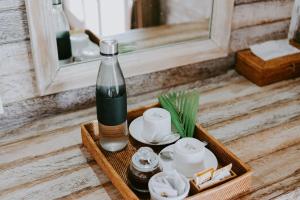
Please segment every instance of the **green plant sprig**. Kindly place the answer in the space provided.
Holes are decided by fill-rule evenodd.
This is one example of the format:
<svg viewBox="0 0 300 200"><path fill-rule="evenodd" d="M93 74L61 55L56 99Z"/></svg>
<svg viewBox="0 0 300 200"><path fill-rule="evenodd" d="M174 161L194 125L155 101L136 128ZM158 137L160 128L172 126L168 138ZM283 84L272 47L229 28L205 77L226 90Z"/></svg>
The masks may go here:
<svg viewBox="0 0 300 200"><path fill-rule="evenodd" d="M162 95L158 97L160 103L162 107L170 112L171 116L171 120L173 125L177 131L181 136L182 137L193 137L196 120L197 112L198 112L199 102L200 97L198 92L194 91L181 91L177 92L172 92L165 94Z"/></svg>

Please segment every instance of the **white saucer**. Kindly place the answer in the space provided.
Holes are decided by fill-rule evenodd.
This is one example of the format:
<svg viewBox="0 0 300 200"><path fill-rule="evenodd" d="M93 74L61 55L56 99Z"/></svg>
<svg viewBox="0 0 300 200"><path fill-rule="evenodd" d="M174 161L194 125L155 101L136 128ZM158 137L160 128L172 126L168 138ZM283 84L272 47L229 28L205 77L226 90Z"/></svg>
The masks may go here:
<svg viewBox="0 0 300 200"><path fill-rule="evenodd" d="M203 162L202 165L199 165L199 172L204 170L206 169L213 168L216 170L218 166L218 162L216 157L209 149L205 148L205 157ZM162 171L171 171L175 169L173 160L168 160L162 159L160 155L162 151L163 152L167 152L165 151L172 152L173 152L173 145L170 145L163 149L159 154L159 165ZM194 177L186 177L190 179Z"/></svg>
<svg viewBox="0 0 300 200"><path fill-rule="evenodd" d="M152 143L147 141L143 139L142 135L143 127L143 117L141 116L132 121L130 125L129 126L129 134L136 140L140 142L145 144L157 146L160 145L166 145L175 142L179 139L180 139L180 135L176 133L173 134L173 138L172 136L167 140L157 143Z"/></svg>

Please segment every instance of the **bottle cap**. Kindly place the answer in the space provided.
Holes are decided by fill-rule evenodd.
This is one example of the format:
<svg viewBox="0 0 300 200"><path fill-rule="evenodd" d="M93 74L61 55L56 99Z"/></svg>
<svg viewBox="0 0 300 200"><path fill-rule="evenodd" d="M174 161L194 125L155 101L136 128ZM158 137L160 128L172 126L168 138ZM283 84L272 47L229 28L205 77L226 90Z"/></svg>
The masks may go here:
<svg viewBox="0 0 300 200"><path fill-rule="evenodd" d="M52 0L52 5L57 5L62 4L62 0Z"/></svg>
<svg viewBox="0 0 300 200"><path fill-rule="evenodd" d="M119 54L118 53L118 44L117 40L102 40L100 44L100 54L106 56L110 56Z"/></svg>

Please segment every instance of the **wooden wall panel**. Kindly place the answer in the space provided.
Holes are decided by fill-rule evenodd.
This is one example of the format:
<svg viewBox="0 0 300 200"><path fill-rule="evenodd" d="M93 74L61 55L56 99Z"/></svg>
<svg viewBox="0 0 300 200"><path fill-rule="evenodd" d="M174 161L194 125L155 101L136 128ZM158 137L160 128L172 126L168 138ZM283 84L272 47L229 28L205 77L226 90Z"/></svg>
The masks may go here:
<svg viewBox="0 0 300 200"><path fill-rule="evenodd" d="M294 2L290 0L276 0L278 1L273 1L259 2L248 4L236 5L232 23L232 29L236 30L241 28L269 23L278 21L286 19L290 19L293 6Z"/></svg>
<svg viewBox="0 0 300 200"><path fill-rule="evenodd" d="M16 9L12 9L4 10L0 11L0 22L1 26L0 31L0 44L14 42L29 39L29 34L27 20L25 7L21 6L20 8Z"/></svg>
<svg viewBox="0 0 300 200"><path fill-rule="evenodd" d="M17 42L0 45L0 76L17 74L20 73L27 72L33 70L32 58L31 54L30 45L29 41L20 41L22 42Z"/></svg>
<svg viewBox="0 0 300 200"><path fill-rule="evenodd" d="M37 97L38 93L33 66L31 54L29 41L23 40L25 41L4 44L0 46L0 96L4 103L9 103L18 101L23 100L28 98Z"/></svg>
<svg viewBox="0 0 300 200"><path fill-rule="evenodd" d="M233 30L231 34L231 41L230 48L232 52L235 52L246 48L250 45L268 40L286 38L288 34L288 32L290 20L285 20L281 21L260 25L247 27L241 29Z"/></svg>
<svg viewBox="0 0 300 200"><path fill-rule="evenodd" d="M0 11L4 10L15 9L25 8L25 4L24 0L0 0Z"/></svg>

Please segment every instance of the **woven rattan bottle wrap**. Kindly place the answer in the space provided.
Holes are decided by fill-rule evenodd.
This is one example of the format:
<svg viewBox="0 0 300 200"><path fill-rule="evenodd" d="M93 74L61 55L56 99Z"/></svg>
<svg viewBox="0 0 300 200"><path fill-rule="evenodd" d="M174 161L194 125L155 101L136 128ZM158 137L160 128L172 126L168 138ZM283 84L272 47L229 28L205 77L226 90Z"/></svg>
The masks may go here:
<svg viewBox="0 0 300 200"><path fill-rule="evenodd" d="M127 126L124 126L124 124L122 124L114 126L110 126L104 125L100 123L98 123L99 129L99 133L100 133L102 137L111 138L118 138L123 137L128 134Z"/></svg>

